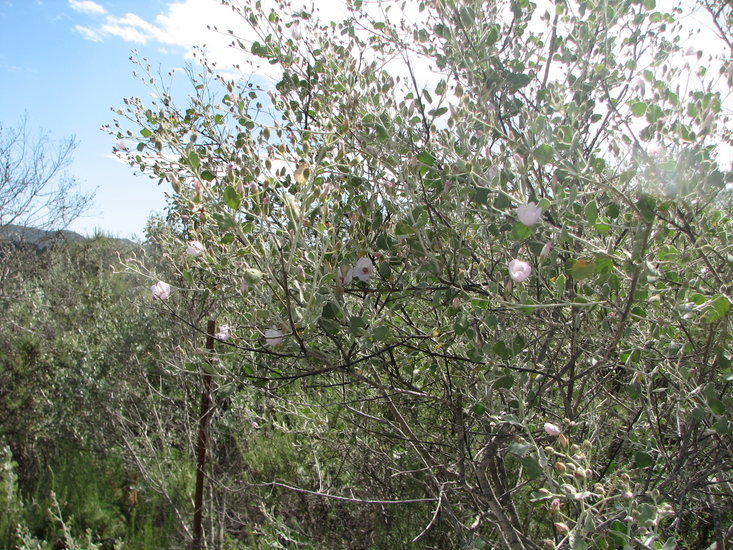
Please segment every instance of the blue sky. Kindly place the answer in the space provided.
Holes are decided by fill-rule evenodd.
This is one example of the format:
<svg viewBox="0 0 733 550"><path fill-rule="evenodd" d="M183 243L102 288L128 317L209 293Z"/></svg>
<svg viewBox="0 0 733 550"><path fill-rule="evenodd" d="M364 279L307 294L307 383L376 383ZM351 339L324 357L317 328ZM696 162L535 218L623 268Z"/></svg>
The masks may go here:
<svg viewBox="0 0 733 550"><path fill-rule="evenodd" d="M27 114L28 127L35 131L47 131L54 140L74 135L79 142L69 174L77 179L85 191L96 190L95 203L87 214L73 223L70 228L84 234L91 234L97 229L119 237L141 236L150 213L163 211L165 189L145 176L135 176L132 168L115 159L110 153L115 140L100 129L102 125L110 123L115 115L109 109L122 106L123 97L134 96L147 97L149 91L132 75L134 68L129 59L132 49L136 49L164 72L185 65L192 45L205 39L208 14L213 21L223 16L216 0L189 0L176 2L155 0L0 0L0 122L11 127Z"/></svg>

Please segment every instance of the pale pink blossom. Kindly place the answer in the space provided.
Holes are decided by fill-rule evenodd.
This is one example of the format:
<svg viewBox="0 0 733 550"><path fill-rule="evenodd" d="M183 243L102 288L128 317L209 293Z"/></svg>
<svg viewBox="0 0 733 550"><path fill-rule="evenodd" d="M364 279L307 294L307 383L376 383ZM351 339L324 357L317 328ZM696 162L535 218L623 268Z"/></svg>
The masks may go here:
<svg viewBox="0 0 733 550"><path fill-rule="evenodd" d="M707 130L711 128L715 119L715 112L711 110L710 110L701 125L701 132L707 131Z"/></svg>
<svg viewBox="0 0 733 550"><path fill-rule="evenodd" d="M171 287L166 283L162 281L158 281L157 283L151 286L151 291L154 299L165 300L170 296L171 291Z"/></svg>
<svg viewBox="0 0 733 550"><path fill-rule="evenodd" d="M265 330L264 335L266 344L271 347L275 347L281 344L283 340L283 332L276 328L272 328Z"/></svg>
<svg viewBox="0 0 733 550"><path fill-rule="evenodd" d="M633 90L637 90L642 97L645 93L646 83L643 77L639 75L634 81L632 87Z"/></svg>
<svg viewBox="0 0 733 550"><path fill-rule="evenodd" d="M303 279L305 278L305 271L303 266L299 264L296 267L296 271L298 278Z"/></svg>
<svg viewBox="0 0 733 550"><path fill-rule="evenodd" d="M128 151L128 148L125 142L121 139L120 139L116 141L115 146L118 150L123 151Z"/></svg>
<svg viewBox="0 0 733 550"><path fill-rule="evenodd" d="M513 259L509 264L509 271L511 279L516 282L520 283L526 280L531 274L532 269L530 264L526 262L517 259Z"/></svg>
<svg viewBox="0 0 733 550"><path fill-rule="evenodd" d="M290 29L292 38L296 41L300 40L301 36L301 32L299 22L297 21L292 24L292 25Z"/></svg>
<svg viewBox="0 0 733 550"><path fill-rule="evenodd" d="M544 259L548 257L551 251L553 246L553 242L552 240L548 240L543 247L540 253L540 257Z"/></svg>
<svg viewBox="0 0 733 550"><path fill-rule="evenodd" d="M517 217L521 223L527 226L533 226L540 220L543 211L542 208L538 207L535 202L529 202L528 204L520 206L516 208Z"/></svg>
<svg viewBox="0 0 733 550"><path fill-rule="evenodd" d="M218 340L225 341L229 340L231 336L231 330L229 324L224 324L219 327L218 332L214 335Z"/></svg>
<svg viewBox="0 0 733 550"><path fill-rule="evenodd" d="M337 276L338 282L340 286L345 286L351 283L353 278L353 274L352 269L345 270L341 269L337 269Z"/></svg>
<svg viewBox="0 0 733 550"><path fill-rule="evenodd" d="M550 505L550 509L554 511L558 511L559 510L561 505L560 500L559 498L555 498L551 501Z"/></svg>
<svg viewBox="0 0 733 550"><path fill-rule="evenodd" d="M199 240L189 241L186 253L192 256L197 257L201 257L205 252L205 247Z"/></svg>
<svg viewBox="0 0 733 550"><path fill-rule="evenodd" d="M372 260L368 256L363 256L357 260L356 264L352 269L352 275L357 278L364 282L368 282L374 268Z"/></svg>
<svg viewBox="0 0 733 550"><path fill-rule="evenodd" d="M555 437L559 436L562 432L560 428L556 425L552 423L546 422L543 427L546 433L551 436Z"/></svg>

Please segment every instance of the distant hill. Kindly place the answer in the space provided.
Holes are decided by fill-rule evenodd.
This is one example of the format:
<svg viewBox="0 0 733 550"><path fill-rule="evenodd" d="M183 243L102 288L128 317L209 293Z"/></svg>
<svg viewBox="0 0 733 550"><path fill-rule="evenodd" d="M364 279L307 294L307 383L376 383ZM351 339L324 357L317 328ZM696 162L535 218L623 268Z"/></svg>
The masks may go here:
<svg viewBox="0 0 733 550"><path fill-rule="evenodd" d="M44 252L52 246L62 243L68 243L85 239L87 238L75 232L67 230L60 230L50 231L17 225L10 224L5 226L0 227L0 243L10 243L16 246L23 246L34 249L39 252ZM136 244L128 239L121 239L113 238L111 239L125 245L133 245Z"/></svg>

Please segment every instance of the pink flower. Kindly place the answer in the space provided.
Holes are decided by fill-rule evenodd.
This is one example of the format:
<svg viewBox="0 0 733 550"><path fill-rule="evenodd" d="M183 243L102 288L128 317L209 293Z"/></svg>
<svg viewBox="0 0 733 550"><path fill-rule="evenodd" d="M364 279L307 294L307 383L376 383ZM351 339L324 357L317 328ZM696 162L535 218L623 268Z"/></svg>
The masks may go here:
<svg viewBox="0 0 733 550"><path fill-rule="evenodd" d="M552 240L548 240L543 247L540 253L540 257L543 258L547 258L549 255L551 251L553 246L553 242Z"/></svg>
<svg viewBox="0 0 733 550"><path fill-rule="evenodd" d="M642 95L643 96L645 92L646 84L645 80L642 76L638 76L633 82L632 87L633 90L638 90L641 96Z"/></svg>
<svg viewBox="0 0 733 550"><path fill-rule="evenodd" d="M509 264L509 269L510 277L516 282L520 283L526 280L531 274L532 269L529 263L517 259L513 259Z"/></svg>
<svg viewBox="0 0 733 550"><path fill-rule="evenodd" d="M349 269L344 272L342 269L337 269L337 278L340 286L345 286L352 282L353 276L353 270Z"/></svg>
<svg viewBox="0 0 733 550"><path fill-rule="evenodd" d="M231 336L231 332L229 324L224 324L219 327L218 332L213 336L219 340L224 341L228 341Z"/></svg>
<svg viewBox="0 0 733 550"><path fill-rule="evenodd" d="M556 425L548 422L544 424L544 429L549 436L556 437L558 436L562 433L560 428Z"/></svg>
<svg viewBox="0 0 733 550"><path fill-rule="evenodd" d="M542 215L542 209L537 206L535 202L529 202L528 204L520 206L516 208L517 216L521 223L527 226L533 226L539 221Z"/></svg>
<svg viewBox="0 0 733 550"><path fill-rule="evenodd" d="M281 344L283 340L283 332L276 328L271 328L264 331L265 340L266 344L271 347L275 347Z"/></svg>
<svg viewBox="0 0 733 550"><path fill-rule="evenodd" d="M170 296L171 291L171 287L166 283L162 281L158 281L157 283L151 286L151 291L154 299L165 300Z"/></svg>
<svg viewBox="0 0 733 550"><path fill-rule="evenodd" d="M199 240L189 241L186 253L192 256L197 257L202 256L205 252L205 247Z"/></svg>
<svg viewBox="0 0 733 550"><path fill-rule="evenodd" d="M550 509L554 511L556 511L560 509L561 504L559 498L555 498L551 501L550 505Z"/></svg>
<svg viewBox="0 0 733 550"><path fill-rule="evenodd" d="M364 282L368 282L374 267L371 258L364 256L359 258L354 266L351 271L353 276L359 279Z"/></svg>
<svg viewBox="0 0 733 550"><path fill-rule="evenodd" d="M300 26L298 21L297 21L292 24L292 25L290 29L293 40L298 41L299 41L301 37L301 33Z"/></svg>
<svg viewBox="0 0 733 550"><path fill-rule="evenodd" d="M128 151L128 148L125 142L121 139L120 139L116 141L115 146L118 150L123 151Z"/></svg>

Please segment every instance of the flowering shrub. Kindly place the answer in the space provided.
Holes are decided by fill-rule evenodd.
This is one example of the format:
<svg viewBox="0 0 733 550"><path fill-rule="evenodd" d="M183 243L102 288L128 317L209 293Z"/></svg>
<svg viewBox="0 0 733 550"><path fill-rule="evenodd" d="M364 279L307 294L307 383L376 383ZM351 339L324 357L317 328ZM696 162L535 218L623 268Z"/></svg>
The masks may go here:
<svg viewBox="0 0 733 550"><path fill-rule="evenodd" d="M673 546L678 539L693 545L721 537L732 521L730 400L730 292L733 258L730 242L730 172L717 161L716 146L731 139L719 120L725 98L716 72L700 72L701 88L681 92L676 83L693 69L688 58L679 63L677 14L655 10L654 2L559 4L547 14L529 2L420 2L421 17L387 22L354 4L351 20L323 26L309 13L238 11L252 27L250 51L280 70L276 84L265 92L253 84L229 81L208 69L215 82L197 81L190 105L179 111L163 89L150 107L133 98L122 113L139 127L139 147L126 155L130 163L172 184L171 223L181 234L159 242L176 262L184 243L194 238L207 249L207 263L180 264L182 281L214 298L217 315L231 326L222 378L284 388L301 379L328 390L294 396L292 401L342 407L336 417L369 462L383 462L387 470L378 483L352 488L364 500L431 504L412 540L456 547L566 547ZM393 59L408 59L399 72L388 68ZM392 494L394 479L406 480L398 494ZM116 130L128 143L138 133ZM712 59L724 74L731 62Z"/></svg>

